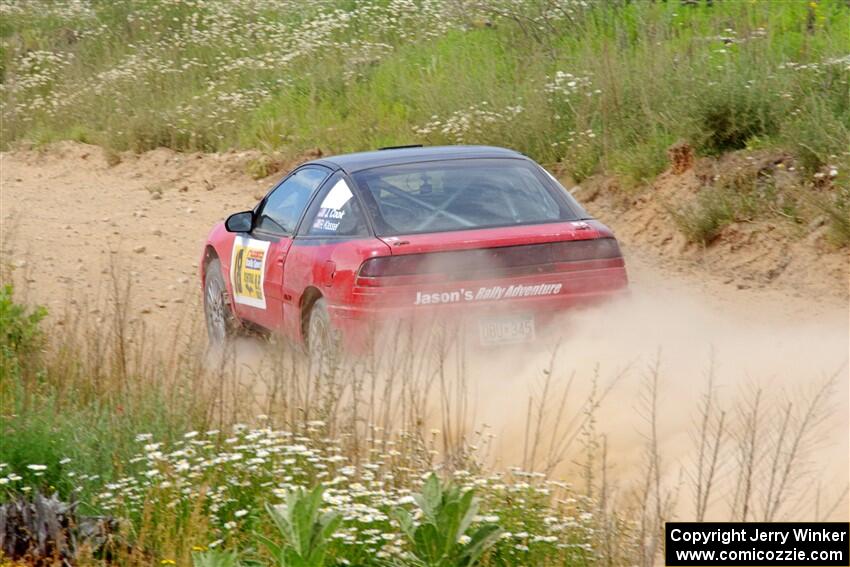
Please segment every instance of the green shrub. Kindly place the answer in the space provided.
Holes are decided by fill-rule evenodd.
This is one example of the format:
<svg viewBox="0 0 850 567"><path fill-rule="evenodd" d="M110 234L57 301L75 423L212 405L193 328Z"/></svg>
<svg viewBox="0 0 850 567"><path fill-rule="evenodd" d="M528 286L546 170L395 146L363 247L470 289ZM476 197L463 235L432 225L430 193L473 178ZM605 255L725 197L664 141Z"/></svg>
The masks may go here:
<svg viewBox="0 0 850 567"><path fill-rule="evenodd" d="M309 492L300 487L288 493L284 504L276 506L266 505L266 509L283 541L277 542L258 534L257 538L266 548L276 564L281 567L323 567L326 563L326 558L330 539L341 522L341 518L337 512L321 512L323 488L318 486Z"/></svg>
<svg viewBox="0 0 850 567"><path fill-rule="evenodd" d="M715 191L702 191L694 203L669 209L674 221L689 242L705 245L711 244L720 234L725 227L736 220L736 210L732 199L727 192Z"/></svg>
<svg viewBox="0 0 850 567"><path fill-rule="evenodd" d="M745 148L752 138L769 136L777 132L777 118L772 107L774 103L767 93L745 88L746 84L743 78L739 78L732 84L726 84L718 88L696 91L694 96L695 106L694 111L697 127L695 135L698 149L707 154L716 155L729 151Z"/></svg>
<svg viewBox="0 0 850 567"><path fill-rule="evenodd" d="M422 492L413 496L422 516L417 522L407 510L400 508L395 511L395 515L409 543L415 564L424 567L469 567L476 564L483 553L495 543L501 531L497 524L485 523L472 530L471 526L478 511L478 502L472 489L464 491L451 484L443 485L435 474L431 474L424 484Z"/></svg>

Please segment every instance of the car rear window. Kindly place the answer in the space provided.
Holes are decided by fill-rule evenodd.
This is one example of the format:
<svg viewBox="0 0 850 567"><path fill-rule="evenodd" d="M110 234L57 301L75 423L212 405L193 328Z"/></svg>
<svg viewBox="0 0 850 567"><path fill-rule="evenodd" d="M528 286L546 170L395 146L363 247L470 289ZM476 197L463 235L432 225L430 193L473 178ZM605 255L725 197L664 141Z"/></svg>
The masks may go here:
<svg viewBox="0 0 850 567"><path fill-rule="evenodd" d="M522 159L470 159L424 162L368 169L355 174L353 178L364 194L364 200L372 216L379 236L460 230L553 222L578 219L585 215L582 210L534 164Z"/></svg>

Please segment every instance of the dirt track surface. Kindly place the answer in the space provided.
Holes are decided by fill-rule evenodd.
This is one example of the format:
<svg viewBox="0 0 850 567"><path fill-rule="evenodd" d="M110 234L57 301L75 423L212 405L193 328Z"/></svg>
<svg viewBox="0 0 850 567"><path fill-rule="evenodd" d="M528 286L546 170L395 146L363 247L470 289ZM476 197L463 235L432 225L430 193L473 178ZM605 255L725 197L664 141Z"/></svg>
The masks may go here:
<svg viewBox="0 0 850 567"><path fill-rule="evenodd" d="M821 479L837 495L847 481L850 414L848 407L848 307L845 253L828 255L824 261L831 267L816 277L787 274L780 278L758 279L751 270L717 269L723 261L695 259L692 253L676 255L663 237L659 246L629 223L629 215L616 215L600 203L596 213L621 236L632 283L632 300L577 315L566 327L558 361L566 372L590 373L600 364L604 373L628 366L638 368L601 415L610 437L612 454L621 455L621 473L636 466L634 400L643 369L661 350L667 379L665 394L660 401L665 423L663 447L677 461L685 462L693 442L688 433L707 361L715 353L722 392L729 397L756 382L791 399L825 376L838 373L838 382L832 397L834 414L826 441L813 460L825 464ZM70 303L87 306L98 317L97 302L109 293L113 273L130 276L133 285L130 321L168 337L178 316L201 313L197 267L201 249L209 227L230 213L251 208L274 180L254 181L245 174L245 163L256 154L190 155L160 149L140 156L123 155L121 163L109 167L100 148L65 142L42 152L4 153L0 159L0 191L4 261L12 264L19 294L52 310L52 320L61 324L62 307ZM525 399L528 382L536 379L549 357L541 351L499 359L480 369L485 378L495 368L511 373L495 392L479 399L479 413L509 445L515 441L522 418L498 423L517 399ZM789 261L784 271L816 269L817 254ZM729 251L725 266L734 266L738 254L758 255L758 247ZM794 252L798 245L775 244Z"/></svg>
<svg viewBox="0 0 850 567"><path fill-rule="evenodd" d="M127 156L122 163L109 168L99 148L66 142L45 154L31 153L2 156L2 170L4 240L12 251L12 264L29 285L18 287L33 295L32 299L54 309L68 302L93 301L109 291L111 270L131 275L133 303L131 310L133 319L146 318L154 327L165 323L182 303L197 300L197 265L206 232L229 212L250 208L266 187L234 173L236 165L232 155L229 164L221 165L216 158L176 154L167 150L153 151L139 158Z"/></svg>
<svg viewBox="0 0 850 567"><path fill-rule="evenodd" d="M123 154L121 163L110 167L99 147L67 142L42 151L4 153L0 159L4 247L10 249L10 259L35 299L53 307L105 292L112 267L133 276L134 317L144 317L155 324L170 318L162 315L197 296L197 263L205 236L214 223L230 213L251 208L280 174L258 181L245 175L245 166L257 152L234 152L226 154L180 154L163 148L141 155ZM684 285L712 301L767 318L782 318L848 311L847 252L819 253L780 239L772 243L759 234L753 246L721 246L700 257L682 243L671 223L660 214L660 207L645 207L645 197L624 213L611 205L611 199L596 199L587 206L614 229L624 246L632 279L637 286ZM769 273L777 255L787 257L784 278L758 277L760 271ZM662 178L661 191L667 195L676 190L670 178ZM670 276L675 282L662 284Z"/></svg>

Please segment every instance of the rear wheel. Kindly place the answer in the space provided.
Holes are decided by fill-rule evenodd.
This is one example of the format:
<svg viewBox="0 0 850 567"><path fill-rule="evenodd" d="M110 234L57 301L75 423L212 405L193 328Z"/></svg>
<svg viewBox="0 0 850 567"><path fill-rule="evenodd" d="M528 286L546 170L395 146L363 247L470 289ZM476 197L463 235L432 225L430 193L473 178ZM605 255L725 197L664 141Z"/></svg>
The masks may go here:
<svg viewBox="0 0 850 567"><path fill-rule="evenodd" d="M210 261L206 268L205 275L204 306L205 318L210 342L214 344L222 344L235 334L236 322L228 301L227 291L224 280L221 274L221 263L217 258Z"/></svg>
<svg viewBox="0 0 850 567"><path fill-rule="evenodd" d="M339 361L342 352L339 334L332 326L324 298L320 298L312 304L307 329L307 344L311 367L316 371L332 371Z"/></svg>

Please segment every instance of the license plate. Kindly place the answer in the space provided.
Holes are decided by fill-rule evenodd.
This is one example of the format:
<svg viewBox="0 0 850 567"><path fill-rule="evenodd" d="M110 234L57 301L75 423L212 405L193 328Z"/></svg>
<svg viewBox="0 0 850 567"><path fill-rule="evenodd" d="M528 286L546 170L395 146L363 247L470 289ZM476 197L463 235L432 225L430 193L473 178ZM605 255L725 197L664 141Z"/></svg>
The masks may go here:
<svg viewBox="0 0 850 567"><path fill-rule="evenodd" d="M479 335L481 344L485 346L526 342L534 340L535 334L534 316L530 314L515 314L510 315L486 318L479 320Z"/></svg>

